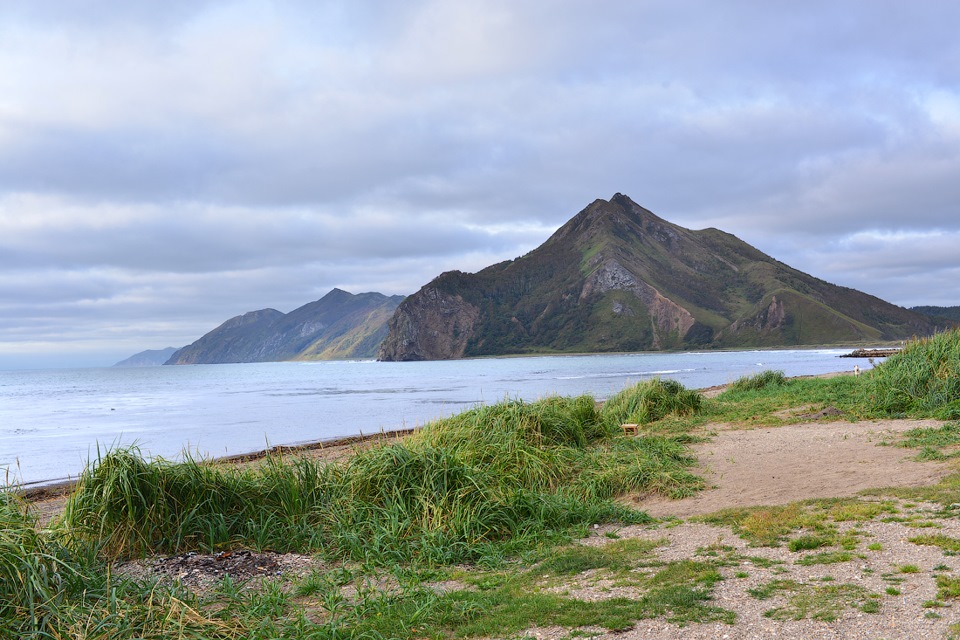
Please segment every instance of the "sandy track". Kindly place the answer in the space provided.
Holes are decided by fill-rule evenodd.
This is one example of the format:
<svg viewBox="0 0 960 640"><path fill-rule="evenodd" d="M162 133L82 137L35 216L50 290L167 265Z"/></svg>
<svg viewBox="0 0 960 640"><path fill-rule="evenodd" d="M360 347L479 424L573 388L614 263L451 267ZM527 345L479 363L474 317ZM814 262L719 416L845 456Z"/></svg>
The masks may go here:
<svg viewBox="0 0 960 640"><path fill-rule="evenodd" d="M782 504L810 498L853 496L863 489L898 486L924 486L934 484L950 471L948 465L912 460L918 451L891 446L877 446L882 441L895 441L902 432L919 427L935 427L942 423L931 420L885 420L866 422L815 422L768 428L731 429L723 425L713 425L716 435L709 441L693 447L699 463L694 472L706 479L709 488L690 498L676 501L660 497L629 497L630 504L657 517L672 515L680 518L709 513L726 507Z"/></svg>

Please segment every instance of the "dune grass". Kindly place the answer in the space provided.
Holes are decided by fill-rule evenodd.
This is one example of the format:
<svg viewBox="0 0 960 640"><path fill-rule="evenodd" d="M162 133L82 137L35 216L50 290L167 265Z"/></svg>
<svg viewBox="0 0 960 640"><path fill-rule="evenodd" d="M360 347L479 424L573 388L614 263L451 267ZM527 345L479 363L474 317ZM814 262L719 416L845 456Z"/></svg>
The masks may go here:
<svg viewBox="0 0 960 640"><path fill-rule="evenodd" d="M911 341L900 351L858 377L846 376L831 378L783 378L782 372L768 371L736 380L717 398L704 401L698 415L698 420L774 426L802 420L802 415L782 415L783 411L805 406L807 412L833 406L843 413L835 419L914 418L960 419L960 330L952 330L932 337Z"/></svg>
<svg viewBox="0 0 960 640"><path fill-rule="evenodd" d="M607 400L602 408L602 416L610 429L624 423L646 424L659 420L669 415L680 416L688 416L700 411L702 398L698 392L684 388L681 384L673 380L654 379L627 388Z"/></svg>
<svg viewBox="0 0 960 640"><path fill-rule="evenodd" d="M307 459L292 461L272 458L255 468L222 467L190 459L183 462L145 461L135 449L112 451L100 456L82 476L62 519L71 536L98 543L112 557L243 545L261 549L318 551L336 559L357 559L377 563L408 562L445 563L472 560L490 551L489 544L534 542L574 527L605 521L646 522L646 515L615 504L611 499L627 491L650 491L675 496L687 495L701 486L701 480L685 470L694 462L687 451L688 436L624 438L616 424L620 417L613 409L600 411L591 396L572 398L550 397L529 404L515 399L476 408L430 424L399 443L361 451L347 461L329 464ZM678 385L652 381L621 393L617 401L634 415L663 413L664 397L695 395Z"/></svg>
<svg viewBox="0 0 960 640"><path fill-rule="evenodd" d="M55 530L40 528L25 504L17 496L3 489L0 493L0 638L160 638L167 637L204 639L237 638L229 626L201 614L197 598L185 590L174 587L162 588L155 584L137 584L130 581L113 579L108 562L98 555L96 545L73 545Z"/></svg>
<svg viewBox="0 0 960 640"><path fill-rule="evenodd" d="M881 413L892 416L923 415L947 420L960 419L960 329L955 329L927 338L911 341L900 351L867 373L860 401Z"/></svg>
<svg viewBox="0 0 960 640"><path fill-rule="evenodd" d="M42 626L48 606L55 606L57 600L63 596L61 585L72 576L73 570L51 542L37 530L35 519L31 517L24 503L10 492L0 492L0 620L9 621L17 617L30 627Z"/></svg>
<svg viewBox="0 0 960 640"><path fill-rule="evenodd" d="M766 370L752 376L743 376L734 381L730 386L730 390L737 392L760 390L767 387L776 386L783 386L787 381L784 372L779 370Z"/></svg>

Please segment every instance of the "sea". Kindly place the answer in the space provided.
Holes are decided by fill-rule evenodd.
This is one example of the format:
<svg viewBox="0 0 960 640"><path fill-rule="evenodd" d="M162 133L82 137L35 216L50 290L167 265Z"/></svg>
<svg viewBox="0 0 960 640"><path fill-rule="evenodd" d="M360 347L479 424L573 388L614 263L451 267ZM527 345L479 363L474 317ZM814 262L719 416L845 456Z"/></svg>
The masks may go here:
<svg viewBox="0 0 960 640"><path fill-rule="evenodd" d="M867 361L838 359L852 349L784 350L663 353L490 358L448 361L390 363L369 360L8 371L0 371L0 485L36 485L75 479L89 463L113 447L136 446L144 456L176 460L186 453L203 458L254 452L276 445L292 445L415 427L481 404L510 399L534 400L550 395L591 395L601 401L629 385L658 376L676 380L690 388L705 388L771 369L783 371L787 376L810 375L872 366Z"/></svg>

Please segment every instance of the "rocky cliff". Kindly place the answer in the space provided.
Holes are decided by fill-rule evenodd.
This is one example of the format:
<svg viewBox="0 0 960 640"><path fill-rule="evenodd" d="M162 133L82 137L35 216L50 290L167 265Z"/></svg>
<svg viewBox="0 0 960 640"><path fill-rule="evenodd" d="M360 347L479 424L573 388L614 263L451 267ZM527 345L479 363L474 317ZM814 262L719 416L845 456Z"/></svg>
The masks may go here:
<svg viewBox="0 0 960 640"><path fill-rule="evenodd" d="M932 333L936 325L928 318L858 291L833 285L785 265L727 233L714 229L692 231L667 222L619 193L610 200L596 200L565 224L539 248L516 260L493 265L477 273L445 272L399 305L378 356L383 360L444 359L486 355L832 344L899 339Z"/></svg>

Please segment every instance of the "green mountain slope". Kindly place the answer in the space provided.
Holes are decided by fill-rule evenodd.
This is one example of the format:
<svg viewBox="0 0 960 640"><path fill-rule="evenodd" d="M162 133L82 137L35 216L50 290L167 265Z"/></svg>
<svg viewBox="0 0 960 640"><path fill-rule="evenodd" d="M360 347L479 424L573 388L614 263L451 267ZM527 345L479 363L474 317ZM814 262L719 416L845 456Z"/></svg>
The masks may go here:
<svg viewBox="0 0 960 640"><path fill-rule="evenodd" d="M273 309L255 311L230 319L192 344L182 348L172 355L166 364L198 364L363 358L373 357L387 332L387 323L403 296L388 297L378 293L351 294L335 288L324 297L285 314Z"/></svg>
<svg viewBox="0 0 960 640"><path fill-rule="evenodd" d="M948 307L940 306L917 306L910 309L939 321L948 320L954 323L960 322L960 306L952 306Z"/></svg>
<svg viewBox="0 0 960 640"><path fill-rule="evenodd" d="M934 331L930 319L858 291L833 285L780 263L730 234L714 229L692 231L665 221L619 193L609 201L597 200L574 217L537 249L520 258L494 265L474 274L451 272L442 274L400 305L390 322L390 331L378 354L382 360L444 359L471 356L555 352L594 352L847 343L899 339Z"/></svg>

